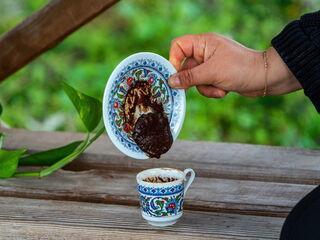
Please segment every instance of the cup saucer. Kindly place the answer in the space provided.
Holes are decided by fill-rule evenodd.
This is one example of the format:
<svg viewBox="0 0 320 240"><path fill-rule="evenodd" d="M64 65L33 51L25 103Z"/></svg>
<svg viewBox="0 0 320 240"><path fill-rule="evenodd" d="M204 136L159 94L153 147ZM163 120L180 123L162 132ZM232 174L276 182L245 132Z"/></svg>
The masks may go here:
<svg viewBox="0 0 320 240"><path fill-rule="evenodd" d="M146 52L140 52L132 55L123 60L114 70L108 80L105 90L103 100L103 118L107 133L115 146L122 152L128 156L138 159L145 159L149 158L132 139L130 130L126 125L124 121L124 111L123 106L127 92L134 81L147 81L151 84L152 96L162 103L164 111L168 118L171 132L174 140L176 139L181 129L184 119L186 106L185 91L180 89L172 89L168 84L168 78L177 71L175 69L168 60L157 54Z"/></svg>

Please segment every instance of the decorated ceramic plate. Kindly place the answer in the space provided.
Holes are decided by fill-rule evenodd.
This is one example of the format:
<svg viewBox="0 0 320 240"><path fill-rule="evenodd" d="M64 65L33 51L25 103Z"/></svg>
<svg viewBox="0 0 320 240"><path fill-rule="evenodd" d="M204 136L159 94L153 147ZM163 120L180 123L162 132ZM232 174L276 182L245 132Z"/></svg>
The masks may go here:
<svg viewBox="0 0 320 240"><path fill-rule="evenodd" d="M123 60L114 70L108 80L105 90L103 100L103 118L107 133L113 143L120 151L129 156L138 159L147 159L148 157L133 140L131 134L132 129L126 124L124 104L126 97L131 85L136 81L147 81L151 86L151 90L153 98L162 103L163 109L167 117L169 124L173 140L176 139L181 129L185 115L186 102L184 90L172 89L168 84L168 77L176 72L176 71L169 61L157 54L145 52L141 52L132 55Z"/></svg>

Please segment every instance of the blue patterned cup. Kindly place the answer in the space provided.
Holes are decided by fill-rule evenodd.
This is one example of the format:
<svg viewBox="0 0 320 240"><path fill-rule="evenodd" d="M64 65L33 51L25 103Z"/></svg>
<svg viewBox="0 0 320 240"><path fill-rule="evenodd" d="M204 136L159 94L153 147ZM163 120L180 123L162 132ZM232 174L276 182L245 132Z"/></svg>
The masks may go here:
<svg viewBox="0 0 320 240"><path fill-rule="evenodd" d="M137 187L140 197L140 201L142 217L150 224L156 226L168 226L176 223L183 213L183 202L186 192L193 181L195 177L195 172L191 169L186 169L182 171L170 168L154 168L140 172L136 177L138 185ZM174 181L166 182L150 182L144 181L148 178L153 178L156 177L176 179ZM186 178L190 172L190 178Z"/></svg>

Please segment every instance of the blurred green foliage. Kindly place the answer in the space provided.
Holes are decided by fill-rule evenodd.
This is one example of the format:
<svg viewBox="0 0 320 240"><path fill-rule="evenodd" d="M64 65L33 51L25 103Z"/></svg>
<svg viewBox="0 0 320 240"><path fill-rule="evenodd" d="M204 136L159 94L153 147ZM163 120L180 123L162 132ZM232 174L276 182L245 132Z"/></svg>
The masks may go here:
<svg viewBox="0 0 320 240"><path fill-rule="evenodd" d="M60 87L59 81L64 80L91 95L101 98L107 79L114 67L126 56L139 51L152 51L167 57L171 40L178 36L189 33L216 32L229 36L249 47L262 50L268 47L272 38L290 21L309 11L320 9L319 0L158 0L151 1L143 0L124 0L73 34L55 48L47 52L1 84L0 89L0 101L4 106L4 120L9 126L40 130L84 130L75 111ZM241 97L235 94L229 94L226 98L218 100L203 98L193 88L187 92L187 113L180 139L221 141L308 147L316 147L320 142L320 119L313 106L301 91L284 96L252 99ZM0 5L0 33L4 33L47 3L47 0L1 0Z"/></svg>

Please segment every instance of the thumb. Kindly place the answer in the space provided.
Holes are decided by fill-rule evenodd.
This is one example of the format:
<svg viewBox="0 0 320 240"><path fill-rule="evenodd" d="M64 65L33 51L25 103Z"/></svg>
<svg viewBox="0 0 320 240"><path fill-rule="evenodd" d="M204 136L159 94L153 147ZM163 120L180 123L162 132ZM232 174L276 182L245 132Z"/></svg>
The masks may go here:
<svg viewBox="0 0 320 240"><path fill-rule="evenodd" d="M212 84L214 83L210 83L210 80L212 80L211 75L209 71L211 70L209 65L207 64L209 63L203 63L195 67L186 69L172 75L169 79L169 85L173 88L177 88L186 89L190 87L198 85Z"/></svg>

